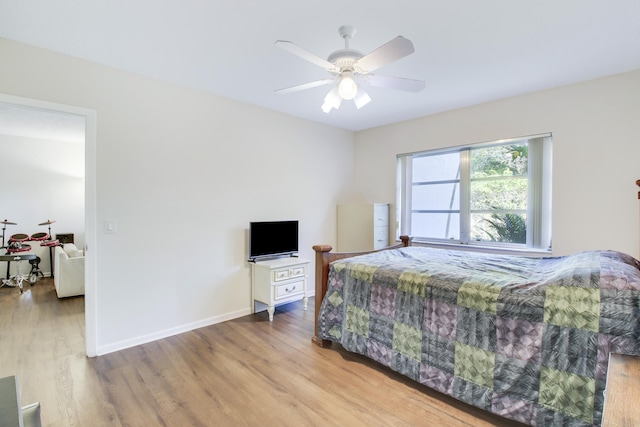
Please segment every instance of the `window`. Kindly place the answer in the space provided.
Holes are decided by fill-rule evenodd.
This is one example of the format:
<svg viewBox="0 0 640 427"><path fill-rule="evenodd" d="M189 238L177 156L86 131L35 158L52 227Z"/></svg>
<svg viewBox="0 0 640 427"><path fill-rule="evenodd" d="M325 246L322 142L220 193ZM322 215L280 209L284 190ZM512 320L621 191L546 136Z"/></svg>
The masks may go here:
<svg viewBox="0 0 640 427"><path fill-rule="evenodd" d="M409 234L418 242L449 243L502 247L501 248L550 250L551 210L551 135L534 136L459 147L453 149L429 151L398 155L398 223L397 234Z"/></svg>

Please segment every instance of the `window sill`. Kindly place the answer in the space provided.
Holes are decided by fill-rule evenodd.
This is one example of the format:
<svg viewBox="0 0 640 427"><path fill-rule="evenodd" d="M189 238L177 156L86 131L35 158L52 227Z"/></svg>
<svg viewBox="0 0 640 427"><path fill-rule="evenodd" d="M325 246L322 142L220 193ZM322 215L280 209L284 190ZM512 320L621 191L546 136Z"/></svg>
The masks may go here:
<svg viewBox="0 0 640 427"><path fill-rule="evenodd" d="M532 257L538 257L553 256L551 250L536 249L528 248L512 248L473 244L450 243L442 242L432 242L421 240L412 240L411 245L436 248L477 252L506 255L512 255Z"/></svg>

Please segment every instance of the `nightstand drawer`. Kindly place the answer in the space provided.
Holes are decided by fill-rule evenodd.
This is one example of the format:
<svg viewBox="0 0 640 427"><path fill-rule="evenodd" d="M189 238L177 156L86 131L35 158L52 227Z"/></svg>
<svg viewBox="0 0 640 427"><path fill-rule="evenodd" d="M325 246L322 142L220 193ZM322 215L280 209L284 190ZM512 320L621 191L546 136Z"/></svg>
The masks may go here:
<svg viewBox="0 0 640 427"><path fill-rule="evenodd" d="M291 277L295 277L304 276L305 274L305 267L296 267L291 270Z"/></svg>
<svg viewBox="0 0 640 427"><path fill-rule="evenodd" d="M288 279L292 276L290 275L291 271L287 269L288 270L277 270L273 272L273 280L274 282Z"/></svg>
<svg viewBox="0 0 640 427"><path fill-rule="evenodd" d="M288 269L282 269L273 271L273 281L276 282L293 278L305 276L305 269L304 265L299 267L295 267Z"/></svg>
<svg viewBox="0 0 640 427"><path fill-rule="evenodd" d="M304 281L298 281L284 284L274 287L274 291L275 295L274 299L276 300L284 298L303 293L304 291Z"/></svg>

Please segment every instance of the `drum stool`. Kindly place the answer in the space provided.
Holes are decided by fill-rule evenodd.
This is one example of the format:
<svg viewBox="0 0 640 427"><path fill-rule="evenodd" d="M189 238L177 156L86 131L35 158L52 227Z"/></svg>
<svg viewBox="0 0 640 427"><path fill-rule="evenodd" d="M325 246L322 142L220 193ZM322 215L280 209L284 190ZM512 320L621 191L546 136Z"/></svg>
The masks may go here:
<svg viewBox="0 0 640 427"><path fill-rule="evenodd" d="M36 256L35 259L29 260L29 262L31 265L31 270L28 276L28 280L31 285L33 285L37 282L40 277L44 278L44 275L39 268L39 264L41 260L40 256Z"/></svg>

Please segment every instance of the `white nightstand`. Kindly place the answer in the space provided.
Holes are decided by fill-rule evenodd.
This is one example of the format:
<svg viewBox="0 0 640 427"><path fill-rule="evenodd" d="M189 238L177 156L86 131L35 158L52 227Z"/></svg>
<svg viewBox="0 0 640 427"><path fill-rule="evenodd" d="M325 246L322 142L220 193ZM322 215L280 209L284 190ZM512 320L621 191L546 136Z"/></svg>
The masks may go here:
<svg viewBox="0 0 640 427"><path fill-rule="evenodd" d="M306 310L308 303L308 291L307 282L308 268L310 261L305 259L293 257L289 257L255 262L252 265L252 274L254 309L255 311L255 300L267 305L267 309L269 316L269 320L272 321L276 305L292 302L302 299Z"/></svg>

